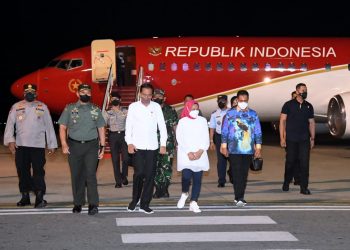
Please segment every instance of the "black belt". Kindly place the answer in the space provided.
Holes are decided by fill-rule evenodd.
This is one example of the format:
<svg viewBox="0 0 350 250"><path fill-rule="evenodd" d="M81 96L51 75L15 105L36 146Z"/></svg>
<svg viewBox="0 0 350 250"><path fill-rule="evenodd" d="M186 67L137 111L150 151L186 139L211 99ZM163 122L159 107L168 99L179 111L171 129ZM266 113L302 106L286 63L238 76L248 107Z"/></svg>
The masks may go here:
<svg viewBox="0 0 350 250"><path fill-rule="evenodd" d="M81 144L90 142L98 140L97 139L97 138L90 140L84 140L86 141L83 140L81 141L73 139L69 137L68 138L68 139L74 142L81 143Z"/></svg>
<svg viewBox="0 0 350 250"><path fill-rule="evenodd" d="M124 130L120 131L110 131L110 133L119 133L117 134L123 133L126 131Z"/></svg>

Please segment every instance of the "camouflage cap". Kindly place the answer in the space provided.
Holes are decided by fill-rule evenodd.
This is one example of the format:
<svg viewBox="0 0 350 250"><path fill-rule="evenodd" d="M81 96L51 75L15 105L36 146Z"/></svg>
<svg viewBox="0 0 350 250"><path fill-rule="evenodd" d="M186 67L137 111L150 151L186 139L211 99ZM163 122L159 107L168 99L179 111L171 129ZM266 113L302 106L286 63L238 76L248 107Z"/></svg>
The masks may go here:
<svg viewBox="0 0 350 250"><path fill-rule="evenodd" d="M86 83L83 83L78 86L78 91L83 90L81 89L91 90L91 86L90 85Z"/></svg>
<svg viewBox="0 0 350 250"><path fill-rule="evenodd" d="M165 95L165 91L161 89L155 89L154 91L154 95L159 94L163 96Z"/></svg>
<svg viewBox="0 0 350 250"><path fill-rule="evenodd" d="M37 86L35 84L27 83L29 84L24 84L23 88L25 92L30 91L36 91L37 90Z"/></svg>

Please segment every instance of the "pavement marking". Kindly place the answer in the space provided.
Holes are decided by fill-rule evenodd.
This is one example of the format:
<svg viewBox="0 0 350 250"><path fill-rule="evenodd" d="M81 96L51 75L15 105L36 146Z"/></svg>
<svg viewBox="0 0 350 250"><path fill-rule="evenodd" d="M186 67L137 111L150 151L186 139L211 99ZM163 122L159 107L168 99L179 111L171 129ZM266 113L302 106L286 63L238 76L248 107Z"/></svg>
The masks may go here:
<svg viewBox="0 0 350 250"><path fill-rule="evenodd" d="M254 206L250 205L243 208L239 208L232 206L222 205L224 206L201 206L201 210L204 212L234 211L296 211L350 211L350 206L278 206L274 205ZM50 208L49 207L40 209L28 208L0 209L0 216L9 215L24 215L59 214L67 214L72 213L72 208L56 208ZM189 213L188 207L184 209L179 209L175 206L153 206L155 213L162 212L170 212ZM99 207L99 213L117 213L115 212L130 213L131 212L126 211L126 206L111 206L109 207ZM84 207L82 213L87 213L87 207Z"/></svg>
<svg viewBox="0 0 350 250"><path fill-rule="evenodd" d="M251 231L247 232L194 232L172 233L149 233L127 234L121 234L123 244L124 243L156 243L179 242L243 242L252 241L256 242L263 241L298 241L298 239L288 232L280 231Z"/></svg>
<svg viewBox="0 0 350 250"><path fill-rule="evenodd" d="M157 217L156 221L153 217L141 217L116 218L116 222L117 226L159 226L182 225L223 225L246 224L278 224L267 216L199 216L192 216L190 217Z"/></svg>

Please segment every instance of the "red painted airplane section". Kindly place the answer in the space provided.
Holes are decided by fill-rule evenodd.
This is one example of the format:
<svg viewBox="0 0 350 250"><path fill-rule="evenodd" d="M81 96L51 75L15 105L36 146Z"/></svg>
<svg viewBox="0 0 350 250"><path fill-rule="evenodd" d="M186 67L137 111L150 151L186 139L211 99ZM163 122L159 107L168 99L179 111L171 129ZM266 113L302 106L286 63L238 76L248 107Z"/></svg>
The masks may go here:
<svg viewBox="0 0 350 250"><path fill-rule="evenodd" d="M135 76L140 65L144 68L144 82L149 81L156 87L160 87L165 90L168 103L180 108L185 94L193 94L200 102L201 108L207 116L216 108L215 103L217 94L222 93L232 95L240 89L249 89L252 94L252 104L265 121L277 119L283 102L287 100L298 82L302 81L307 84L310 94L309 100L314 106L317 117L328 118L328 123L334 127L333 135L344 138L350 135L350 117L345 115L346 111L350 112L350 86L348 65L350 61L350 38L295 38L279 37L265 38L243 37L190 37L188 38L164 38L121 40L116 42L116 49L134 48L134 54L127 55L128 60L134 62L134 68L128 69ZM91 47L87 46L61 55L54 59L58 62L18 79L13 85L10 91L19 98L23 97L22 85L29 82L38 84L38 98L47 104L51 112L59 114L67 103L76 101L75 89L82 82L93 84L93 102L101 105L106 87L106 83L92 83L91 76ZM266 106L266 96L271 104ZM69 66L64 65L65 61Z"/></svg>

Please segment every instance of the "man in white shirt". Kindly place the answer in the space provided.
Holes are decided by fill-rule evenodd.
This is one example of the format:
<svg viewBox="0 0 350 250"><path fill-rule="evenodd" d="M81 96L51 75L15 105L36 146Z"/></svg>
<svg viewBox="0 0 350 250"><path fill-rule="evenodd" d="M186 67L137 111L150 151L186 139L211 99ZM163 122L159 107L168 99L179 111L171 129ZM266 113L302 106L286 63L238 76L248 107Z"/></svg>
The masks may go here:
<svg viewBox="0 0 350 250"><path fill-rule="evenodd" d="M152 101L154 87L150 84L146 83L141 86L140 93L141 100L130 104L128 114L126 121L125 139L128 145L128 151L130 154L134 154L134 165L133 185L132 200L129 204L127 210L131 212L135 211L136 206L140 197L140 209L138 210L151 215L154 211L148 207L152 198L155 172L156 170L156 159L158 147L157 128L160 130L160 154L166 154L166 149L167 131L162 110L159 104Z"/></svg>

